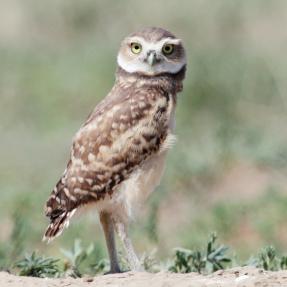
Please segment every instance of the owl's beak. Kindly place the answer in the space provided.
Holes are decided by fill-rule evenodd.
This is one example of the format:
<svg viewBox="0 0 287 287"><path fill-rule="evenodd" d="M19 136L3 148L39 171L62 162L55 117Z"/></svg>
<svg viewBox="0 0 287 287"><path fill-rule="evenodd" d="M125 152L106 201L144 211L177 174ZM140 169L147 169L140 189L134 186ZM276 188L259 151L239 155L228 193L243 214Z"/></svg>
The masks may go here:
<svg viewBox="0 0 287 287"><path fill-rule="evenodd" d="M146 60L149 65L152 66L157 62L158 62L157 56L155 51L151 50L153 51L148 51L147 54Z"/></svg>

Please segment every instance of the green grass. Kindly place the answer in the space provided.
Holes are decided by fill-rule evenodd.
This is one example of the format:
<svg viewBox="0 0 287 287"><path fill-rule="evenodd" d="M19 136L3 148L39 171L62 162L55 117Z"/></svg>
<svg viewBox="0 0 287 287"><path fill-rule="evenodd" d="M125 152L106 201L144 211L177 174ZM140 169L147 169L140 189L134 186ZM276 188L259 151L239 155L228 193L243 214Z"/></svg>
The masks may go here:
<svg viewBox="0 0 287 287"><path fill-rule="evenodd" d="M180 248L175 248L173 257L166 262L160 262L155 259L155 254L144 255L141 259L142 265L146 271L152 272L167 271L178 273L184 273L197 272L203 274L207 274L230 267L250 265L267 270L275 271L287 269L287 256L279 254L273 246L268 246L260 251L257 255L249 258L246 262L238 263L235 254L231 255L231 253L228 246L217 243L217 235L211 234L207 242L206 247L202 245L199 249L195 250ZM55 259L50 257L46 258L33 252L31 255L27 255L22 259L16 262L10 270L21 276L44 277L57 277L70 276L75 278L81 277L85 274L95 275L96 274L102 274L109 270L109 262L105 259L100 259L96 256L94 245L90 244L87 248L83 248L80 240L76 240L72 250L62 250L66 260ZM128 266L126 258L121 253L120 258L120 263L122 270L128 270Z"/></svg>

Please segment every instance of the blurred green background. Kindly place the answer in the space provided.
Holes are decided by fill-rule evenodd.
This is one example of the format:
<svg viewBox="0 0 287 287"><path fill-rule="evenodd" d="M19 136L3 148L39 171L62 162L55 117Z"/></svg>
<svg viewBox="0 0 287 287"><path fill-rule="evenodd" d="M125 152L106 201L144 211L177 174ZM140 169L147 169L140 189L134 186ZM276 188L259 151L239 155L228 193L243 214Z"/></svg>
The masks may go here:
<svg viewBox="0 0 287 287"><path fill-rule="evenodd" d="M287 1L251 0L234 1L224 0L143 1L55 0L46 1L30 0L0 0L0 263L16 259L26 252L36 250L49 255L60 257L59 247L71 248L75 238L81 238L85 244L95 242L100 256L106 256L105 244L96 212L92 209L74 219L68 230L49 246L41 242L42 235L48 222L43 213L44 203L64 169L68 158L72 137L92 109L107 93L113 85L116 65L116 55L121 39L131 32L145 26L160 26L170 30L183 39L188 53L188 69L183 92L179 96L177 114L177 143L170 153L165 174L161 185L149 200L136 224L132 225L132 235L136 249L140 254L157 249L157 257L162 260L170 256L173 247L180 246L190 248L200 245L212 231L217 231L220 240L232 247L237 253L239 258L246 258L266 244L272 244L282 251L287 251L287 199L286 195L287 147L287 96Z"/></svg>

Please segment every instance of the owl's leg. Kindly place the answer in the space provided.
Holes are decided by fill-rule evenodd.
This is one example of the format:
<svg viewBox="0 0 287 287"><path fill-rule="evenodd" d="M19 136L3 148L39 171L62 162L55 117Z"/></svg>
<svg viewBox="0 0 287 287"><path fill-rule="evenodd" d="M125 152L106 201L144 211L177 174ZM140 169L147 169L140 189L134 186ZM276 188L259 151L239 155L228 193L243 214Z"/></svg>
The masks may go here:
<svg viewBox="0 0 287 287"><path fill-rule="evenodd" d="M114 228L112 219L110 214L101 211L100 216L100 221L105 235L106 243L109 255L110 263L110 270L107 274L114 273L120 273L121 271L118 263L114 234Z"/></svg>
<svg viewBox="0 0 287 287"><path fill-rule="evenodd" d="M131 269L133 271L143 271L139 260L135 252L131 241L128 235L127 224L121 221L117 218L113 218L114 222L115 229L120 238L123 243L127 256L128 261Z"/></svg>

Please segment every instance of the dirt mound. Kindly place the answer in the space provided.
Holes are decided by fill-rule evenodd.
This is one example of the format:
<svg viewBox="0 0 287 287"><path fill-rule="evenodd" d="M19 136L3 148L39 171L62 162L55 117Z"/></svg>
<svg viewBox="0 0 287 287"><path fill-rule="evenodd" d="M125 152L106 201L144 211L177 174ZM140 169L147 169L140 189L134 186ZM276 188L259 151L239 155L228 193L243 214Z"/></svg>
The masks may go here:
<svg viewBox="0 0 287 287"><path fill-rule="evenodd" d="M122 287L120 286L129 287L174 287L172 286L181 287L230 287L234 286L238 287L265 286L263 287L287 286L287 271L270 272L250 267L239 267L228 270L219 271L207 276L200 275L195 273L181 274L161 272L156 274L141 272L129 272L125 273L93 277L88 277L77 279L70 278L54 279L44 278L46 279L27 277L21 277L2 272L0 274L0 287L7 287L78 287Z"/></svg>

